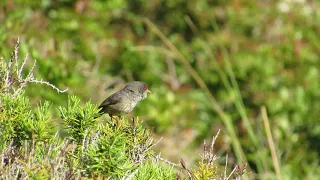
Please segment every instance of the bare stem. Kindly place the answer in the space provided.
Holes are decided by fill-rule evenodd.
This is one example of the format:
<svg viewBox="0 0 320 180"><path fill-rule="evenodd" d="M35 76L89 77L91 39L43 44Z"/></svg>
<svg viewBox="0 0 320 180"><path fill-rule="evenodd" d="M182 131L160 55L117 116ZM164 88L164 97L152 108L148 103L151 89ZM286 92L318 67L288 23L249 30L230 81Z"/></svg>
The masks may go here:
<svg viewBox="0 0 320 180"><path fill-rule="evenodd" d="M264 105L261 109L262 117L266 133L269 146L269 148L271 153L272 159L274 166L276 172L277 180L281 180L281 175L280 168L274 143L272 136L271 130L267 114L266 108Z"/></svg>

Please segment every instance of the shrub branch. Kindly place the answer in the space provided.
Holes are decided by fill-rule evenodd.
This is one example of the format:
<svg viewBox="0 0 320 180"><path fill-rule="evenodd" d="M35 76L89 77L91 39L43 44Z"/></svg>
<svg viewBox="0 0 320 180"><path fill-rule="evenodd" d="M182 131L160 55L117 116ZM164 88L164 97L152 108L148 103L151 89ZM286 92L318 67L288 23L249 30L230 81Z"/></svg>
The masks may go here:
<svg viewBox="0 0 320 180"><path fill-rule="evenodd" d="M4 77L0 76L2 80L1 85L2 83L0 90L1 93L8 93L12 94L15 98L26 86L29 83L43 84L52 88L58 92L59 93L63 93L67 91L69 89L62 90L58 88L54 85L48 82L41 79L40 80L35 78L34 75L34 71L36 64L36 59L34 62L27 76L24 78L22 74L27 63L28 59L28 53L25 57L20 67L19 66L19 52L20 40L18 37L13 53L12 51L10 59L7 63L4 61L1 62L1 65L4 65L4 69L5 73Z"/></svg>

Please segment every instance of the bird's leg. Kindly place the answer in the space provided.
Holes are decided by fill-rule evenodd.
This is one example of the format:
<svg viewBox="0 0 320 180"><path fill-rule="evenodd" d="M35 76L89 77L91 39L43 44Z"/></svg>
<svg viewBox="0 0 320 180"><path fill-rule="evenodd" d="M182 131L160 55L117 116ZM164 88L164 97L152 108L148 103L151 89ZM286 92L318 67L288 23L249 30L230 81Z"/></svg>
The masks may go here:
<svg viewBox="0 0 320 180"><path fill-rule="evenodd" d="M136 128L136 121L134 117L132 117L132 124L133 128Z"/></svg>
<svg viewBox="0 0 320 180"><path fill-rule="evenodd" d="M117 118L111 115L108 115L112 118L110 119L116 120L117 126L120 127L121 125L120 120Z"/></svg>

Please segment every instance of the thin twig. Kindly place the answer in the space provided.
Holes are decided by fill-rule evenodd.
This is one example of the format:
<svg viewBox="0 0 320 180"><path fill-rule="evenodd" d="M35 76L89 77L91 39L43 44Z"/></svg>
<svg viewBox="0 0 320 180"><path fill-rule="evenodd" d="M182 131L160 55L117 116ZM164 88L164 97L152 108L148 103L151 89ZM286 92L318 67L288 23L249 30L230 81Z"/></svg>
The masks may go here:
<svg viewBox="0 0 320 180"><path fill-rule="evenodd" d="M59 93L63 93L67 91L68 89L68 88L64 90L61 90L52 84L51 84L48 82L41 80L43 79L37 80L38 79L34 79L29 82L33 82L37 84L44 84L48 86L49 86L55 90Z"/></svg>
<svg viewBox="0 0 320 180"><path fill-rule="evenodd" d="M183 159L181 157L180 163L184 170L185 169L186 170L190 179L190 180L194 180L194 178L192 172L187 168L185 163Z"/></svg>
<svg viewBox="0 0 320 180"><path fill-rule="evenodd" d="M4 87L1 91L2 92L7 92L11 93L14 97L20 93L28 83L44 84L51 87L59 93L62 93L67 91L69 89L61 90L54 85L41 79L39 80L34 77L34 70L36 65L36 61L35 60L28 74L24 79L22 75L23 74L24 68L28 60L28 53L25 57L20 67L19 66L19 57L18 59L19 51L20 39L18 38L13 51L11 54L10 60L6 63L5 64L5 74L3 78L1 77L3 79Z"/></svg>
<svg viewBox="0 0 320 180"><path fill-rule="evenodd" d="M214 145L216 141L216 140L220 133L220 128L217 133L213 138L210 149L210 153L213 154L213 151Z"/></svg>
<svg viewBox="0 0 320 180"><path fill-rule="evenodd" d="M156 143L154 143L145 150L147 151L151 149L151 148L155 146L159 143L160 143L163 138L162 136Z"/></svg>
<svg viewBox="0 0 320 180"><path fill-rule="evenodd" d="M228 154L226 154L226 161L224 169L224 178L222 179L226 180L227 177L226 176L227 169L228 161Z"/></svg>
<svg viewBox="0 0 320 180"><path fill-rule="evenodd" d="M14 53L14 57L16 69L17 74L18 72L18 70L17 72L19 64L18 61L18 55L19 49L20 39L18 36L17 42L15 46Z"/></svg>
<svg viewBox="0 0 320 180"><path fill-rule="evenodd" d="M24 67L25 66L28 59L28 53L27 53L23 62L20 68L18 75L19 80L20 82L23 78L22 79L22 74Z"/></svg>
<svg viewBox="0 0 320 180"><path fill-rule="evenodd" d="M159 153L159 154L155 156L153 155L156 159L156 160L160 160L170 165L175 166L176 167L181 165L172 162L168 160L161 157L161 153Z"/></svg>
<svg viewBox="0 0 320 180"><path fill-rule="evenodd" d="M234 167L232 171L227 178L227 180L231 178L231 177L238 168L238 166L237 166L235 167Z"/></svg>
<svg viewBox="0 0 320 180"><path fill-rule="evenodd" d="M185 16L184 18L190 28L195 35L198 31L197 27L195 25L191 19L189 15Z"/></svg>

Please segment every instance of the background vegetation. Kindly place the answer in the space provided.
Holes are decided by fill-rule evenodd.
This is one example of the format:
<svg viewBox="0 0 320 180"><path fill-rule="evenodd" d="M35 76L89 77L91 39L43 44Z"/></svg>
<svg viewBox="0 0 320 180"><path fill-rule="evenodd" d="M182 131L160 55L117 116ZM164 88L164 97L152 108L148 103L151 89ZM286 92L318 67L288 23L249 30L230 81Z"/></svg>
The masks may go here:
<svg viewBox="0 0 320 180"><path fill-rule="evenodd" d="M266 106L280 173L283 179L317 179L320 175L319 164L320 118L320 35L319 1L278 0L274 1L230 0L226 1L194 0L185 1L179 0L129 1L121 0L97 1L77 0L37 1L9 0L0 2L0 55L5 59L9 59L17 38L21 39L20 58L29 53L30 60L26 66L32 68L33 60L37 60L37 66L34 71L38 79L44 79L62 89L68 88L67 93L59 94L52 88L39 85L30 85L26 87L25 92L33 106L46 100L51 102L50 112L56 120L55 124L61 125L58 107L67 105L69 95L75 95L81 99L80 103L84 104L91 99L93 104L99 104L109 95L122 87L125 82L139 80L146 82L153 93L135 109L134 114L142 119L145 127L153 128L157 138L164 137L156 148L165 158L177 163L181 157L191 166L200 158L197 154L201 153L203 140L210 139L220 128L222 133L215 146L218 154L229 154L228 160L231 165L248 161L253 177L275 179L276 173L275 162L271 157L270 147L266 133L268 129L263 122L261 107Z"/></svg>

